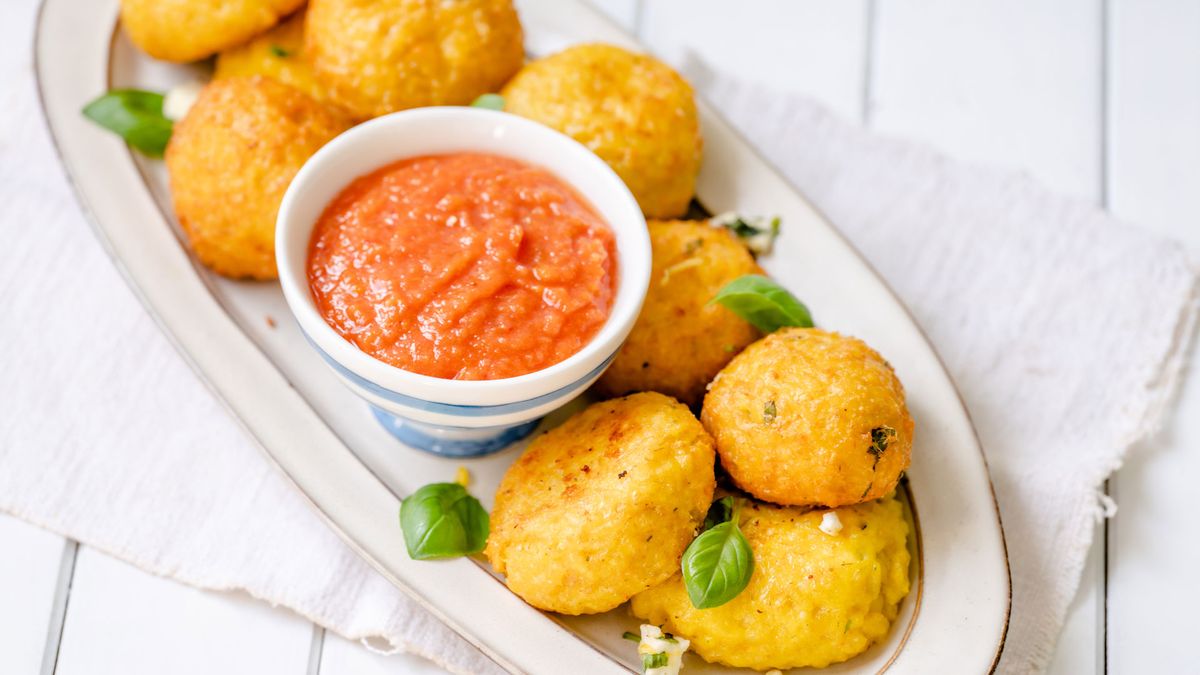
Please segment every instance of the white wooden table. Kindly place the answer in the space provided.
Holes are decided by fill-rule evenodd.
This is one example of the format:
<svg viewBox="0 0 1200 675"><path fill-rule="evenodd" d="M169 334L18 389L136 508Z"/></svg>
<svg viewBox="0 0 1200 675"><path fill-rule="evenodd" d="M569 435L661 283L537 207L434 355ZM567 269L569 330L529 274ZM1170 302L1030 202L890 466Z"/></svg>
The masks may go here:
<svg viewBox="0 0 1200 675"><path fill-rule="evenodd" d="M603 0L602 8L664 58L677 63L693 52L720 69L788 91L802 92L880 132L923 140L953 156L1027 171L1055 189L1095 202L1138 225L1182 239L1200 260L1200 1L1175 0ZM374 655L282 609L273 609L244 596L205 593L154 577L96 551L0 515L0 673L82 675L320 673L324 675L424 673L437 670L416 657ZM1190 646L1195 643L1194 607L1200 606L1200 533L1191 514L1191 488L1200 472L1200 436L1186 423L1200 420L1200 368L1187 375L1175 413L1158 436L1137 449L1109 485L1121 508L1116 518L1097 529L1097 539L1053 665L1052 673L1198 672Z"/></svg>

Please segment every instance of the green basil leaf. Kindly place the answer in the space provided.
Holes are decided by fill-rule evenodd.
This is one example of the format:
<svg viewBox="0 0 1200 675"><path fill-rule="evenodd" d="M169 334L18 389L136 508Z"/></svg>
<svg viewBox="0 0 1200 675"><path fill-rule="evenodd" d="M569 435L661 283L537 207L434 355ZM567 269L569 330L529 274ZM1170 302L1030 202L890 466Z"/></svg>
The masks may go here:
<svg viewBox="0 0 1200 675"><path fill-rule="evenodd" d="M669 656L665 653L656 653L654 654L643 654L642 656L643 672L655 668L662 668L668 666Z"/></svg>
<svg viewBox="0 0 1200 675"><path fill-rule="evenodd" d="M712 502L705 518L701 532L706 531L717 525L729 521L733 511L734 502L732 496L726 496Z"/></svg>
<svg viewBox="0 0 1200 675"><path fill-rule="evenodd" d="M479 553L485 546L489 531L489 516L478 500L471 496L462 485L455 483L435 483L424 486L402 501L400 511L400 522L407 550L413 560L422 560L457 557Z"/></svg>
<svg viewBox="0 0 1200 675"><path fill-rule="evenodd" d="M162 157L173 130L173 122L162 114L163 95L155 92L128 89L112 91L90 102L82 111L87 118L122 137L128 144L143 154L155 158Z"/></svg>
<svg viewBox="0 0 1200 675"><path fill-rule="evenodd" d="M772 280L762 275L745 275L730 282L719 291L712 301L723 305L764 333L770 333L782 327L810 327L814 325L811 315L806 306L785 289Z"/></svg>
<svg viewBox="0 0 1200 675"><path fill-rule="evenodd" d="M505 100L500 94L488 93L480 96L471 103L471 107L475 107L501 111L505 108Z"/></svg>
<svg viewBox="0 0 1200 675"><path fill-rule="evenodd" d="M689 598L696 609L705 609L720 606L735 598L748 584L753 573L753 554L748 542L738 527L735 514L732 520L717 525L699 535L686 549L682 561L682 575Z"/></svg>

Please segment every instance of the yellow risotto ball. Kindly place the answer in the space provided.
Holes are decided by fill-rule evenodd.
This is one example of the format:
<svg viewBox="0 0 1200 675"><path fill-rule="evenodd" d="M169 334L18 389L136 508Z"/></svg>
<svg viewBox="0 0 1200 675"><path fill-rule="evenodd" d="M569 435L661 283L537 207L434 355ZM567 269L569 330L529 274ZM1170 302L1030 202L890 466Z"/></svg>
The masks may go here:
<svg viewBox="0 0 1200 675"><path fill-rule="evenodd" d="M236 278L272 279L277 276L274 254L274 229L278 208L286 188L303 163L319 148L348 127L348 122L305 94L269 78L258 76L221 79L207 85L174 131L165 155L176 214L198 258L217 273Z"/></svg>
<svg viewBox="0 0 1200 675"><path fill-rule="evenodd" d="M698 405L703 397L706 385L735 355L760 336L755 328L725 308L709 302L723 286L741 275L763 273L745 246L725 228L715 228L703 221L650 221L649 228L653 256L650 286L641 312L633 329L611 365L597 383L598 390L609 395L621 395L637 391L658 391L672 396L689 405Z"/></svg>
<svg viewBox="0 0 1200 675"><path fill-rule="evenodd" d="M882 500L830 511L815 511L743 500L738 523L753 552L755 567L748 586L726 605L700 610L693 608L679 573L663 584L635 596L630 606L634 615L691 641L691 649L708 661L759 670L825 666L855 657L887 634L910 587L909 575L908 524L901 504L892 495Z"/></svg>
<svg viewBox="0 0 1200 675"><path fill-rule="evenodd" d="M322 102L328 103L328 94L315 78L304 49L305 12L300 11L275 27L244 44L222 51L216 61L214 79L243 76L264 75L290 86Z"/></svg>
<svg viewBox="0 0 1200 675"><path fill-rule="evenodd" d="M283 17L301 7L305 0L121 0L121 23L133 43L152 57L173 62L188 62L208 57L222 50L242 43L273 26Z"/></svg>
<svg viewBox="0 0 1200 675"><path fill-rule="evenodd" d="M481 94L497 91L520 67L524 59L522 27L510 0L314 0L309 5L306 29L306 51L318 79L328 91L332 100L358 118L369 118L404 109L423 106L468 104Z"/></svg>
<svg viewBox="0 0 1200 675"><path fill-rule="evenodd" d="M535 120L574 138L606 161L626 183L648 217L669 218L682 216L693 195L702 156L702 146L697 109L692 88L676 71L652 57L601 43L573 47L526 65L503 90L506 111Z"/></svg>
<svg viewBox="0 0 1200 675"><path fill-rule="evenodd" d="M914 424L907 410L903 388L889 363L861 340L818 329L789 328L775 332L747 348L718 374L704 400L702 420L717 444L721 464L739 487L760 499L780 504L840 506L876 499L892 491L911 458Z"/></svg>
<svg viewBox="0 0 1200 675"><path fill-rule="evenodd" d="M643 393L593 404L535 440L506 473L497 492L485 554L497 572L505 574L508 587L534 607L566 614L596 613L613 609L639 592L664 581L679 569L681 557L707 512L715 487L713 442L686 406L658 393Z"/></svg>

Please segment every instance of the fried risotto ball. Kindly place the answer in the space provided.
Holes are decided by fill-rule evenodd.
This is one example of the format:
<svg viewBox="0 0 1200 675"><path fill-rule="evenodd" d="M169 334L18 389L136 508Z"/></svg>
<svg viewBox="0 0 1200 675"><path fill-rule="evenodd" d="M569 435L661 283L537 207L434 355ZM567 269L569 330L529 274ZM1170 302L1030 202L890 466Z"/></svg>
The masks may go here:
<svg viewBox="0 0 1200 675"><path fill-rule="evenodd" d="M707 661L760 670L826 666L852 658L885 636L896 617L899 605L910 589L909 573L908 526L901 503L893 497L835 510L841 529L820 529L826 512L779 506L744 500L738 523L753 552L755 567L748 586L729 603L702 611L692 607L680 574L632 598L632 614L691 641L691 648Z"/></svg>
<svg viewBox="0 0 1200 675"><path fill-rule="evenodd" d="M682 554L695 535L709 507L715 486L713 441L686 406L658 393L642 393L593 404L533 441L525 453L509 468L497 492L485 554L512 591L537 608L573 615L608 611L636 594L662 582L679 569Z"/></svg>
<svg viewBox="0 0 1200 675"><path fill-rule="evenodd" d="M329 102L328 94L315 78L304 49L305 12L300 11L270 30L241 45L222 51L216 61L214 79L242 76L261 75L270 77L294 88L325 104Z"/></svg>
<svg viewBox="0 0 1200 675"><path fill-rule="evenodd" d="M190 62L210 56L222 50L242 43L275 25L280 19L301 7L305 0L121 0L121 22L133 43L154 58L175 62Z"/></svg>
<svg viewBox="0 0 1200 675"><path fill-rule="evenodd" d="M652 270L650 286L637 322L613 362L598 382L597 389L608 395L620 395L636 391L658 391L672 396L689 405L698 405L704 395L706 385L736 354L760 336L755 328L722 306L708 303L723 286L739 276L763 273L745 246L725 228L715 228L703 221L649 221L649 231L652 248Z"/></svg>
<svg viewBox="0 0 1200 675"><path fill-rule="evenodd" d="M348 127L348 122L308 96L270 78L255 76L215 80L205 87L182 121L176 125L165 156L176 214L199 260L220 274L237 278L271 279L277 276L274 254L274 228L278 208L286 188L301 166L316 150Z"/></svg>
<svg viewBox="0 0 1200 675"><path fill-rule="evenodd" d="M877 499L892 491L910 461L914 426L905 403L904 391L890 364L861 340L818 329L791 328L778 331L748 347L717 375L704 401L702 420L716 442L721 463L737 485L759 499L780 504L836 507Z"/></svg>
<svg viewBox="0 0 1200 675"><path fill-rule="evenodd" d="M520 67L524 60L523 31L511 0L311 0L305 34L308 56L318 79L327 88L333 101L360 119L420 106L468 104L480 95L498 90Z"/></svg>
<svg viewBox="0 0 1200 675"><path fill-rule="evenodd" d="M668 218L682 216L691 200L702 157L702 143L693 89L676 71L652 57L604 44L575 46L527 65L504 87L505 111L536 120L574 138L605 160L626 183L647 217Z"/></svg>

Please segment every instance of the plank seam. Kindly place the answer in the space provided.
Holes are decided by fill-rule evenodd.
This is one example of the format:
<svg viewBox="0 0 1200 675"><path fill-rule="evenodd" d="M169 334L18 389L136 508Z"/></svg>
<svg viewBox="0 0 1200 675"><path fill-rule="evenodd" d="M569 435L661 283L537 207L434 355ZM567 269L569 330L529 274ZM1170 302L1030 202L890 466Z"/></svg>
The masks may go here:
<svg viewBox="0 0 1200 675"><path fill-rule="evenodd" d="M307 666L306 675L320 675L321 665L325 636L325 629L317 624L313 624L313 631L310 646L310 652Z"/></svg>
<svg viewBox="0 0 1200 675"><path fill-rule="evenodd" d="M56 672L70 595L72 589L79 544L73 540L67 540L64 545L59 567L59 571L43 655L41 675L52 675Z"/></svg>

